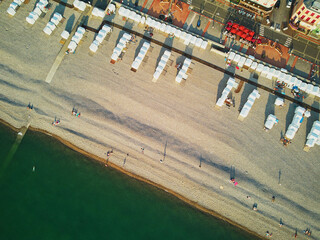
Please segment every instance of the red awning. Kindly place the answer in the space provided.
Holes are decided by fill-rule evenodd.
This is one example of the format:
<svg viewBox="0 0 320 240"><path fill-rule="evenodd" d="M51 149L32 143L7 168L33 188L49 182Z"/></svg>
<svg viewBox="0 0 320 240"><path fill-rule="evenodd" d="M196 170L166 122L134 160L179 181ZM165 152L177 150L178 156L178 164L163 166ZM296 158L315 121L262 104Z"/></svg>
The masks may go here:
<svg viewBox="0 0 320 240"><path fill-rule="evenodd" d="M232 34L236 34L237 30L236 29L232 29L231 32Z"/></svg>
<svg viewBox="0 0 320 240"><path fill-rule="evenodd" d="M247 34L248 32L249 34L250 30L246 28L242 31Z"/></svg>
<svg viewBox="0 0 320 240"><path fill-rule="evenodd" d="M229 31L231 30L231 27L226 27L226 30Z"/></svg>
<svg viewBox="0 0 320 240"><path fill-rule="evenodd" d="M259 44L262 42L261 39L258 39L257 42Z"/></svg>
<svg viewBox="0 0 320 240"><path fill-rule="evenodd" d="M239 28L239 30L243 31L245 28L245 27L241 25Z"/></svg>
<svg viewBox="0 0 320 240"><path fill-rule="evenodd" d="M255 32L251 31L248 33L250 34L248 35L253 37L255 34Z"/></svg>
<svg viewBox="0 0 320 240"><path fill-rule="evenodd" d="M239 26L240 25L235 23L232 25L232 29L233 28L237 29Z"/></svg>
<svg viewBox="0 0 320 240"><path fill-rule="evenodd" d="M251 36L247 36L246 39L248 41L252 41L252 37Z"/></svg>
<svg viewBox="0 0 320 240"><path fill-rule="evenodd" d="M257 39L253 39L250 41L254 43L256 40Z"/></svg>
<svg viewBox="0 0 320 240"><path fill-rule="evenodd" d="M228 23L227 21L227 26L232 26L233 23L230 21Z"/></svg>
<svg viewBox="0 0 320 240"><path fill-rule="evenodd" d="M243 32L239 30L239 31L236 32L236 35L240 36L244 33Z"/></svg>
<svg viewBox="0 0 320 240"><path fill-rule="evenodd" d="M247 34L244 33L240 36L245 39L246 39L247 35Z"/></svg>

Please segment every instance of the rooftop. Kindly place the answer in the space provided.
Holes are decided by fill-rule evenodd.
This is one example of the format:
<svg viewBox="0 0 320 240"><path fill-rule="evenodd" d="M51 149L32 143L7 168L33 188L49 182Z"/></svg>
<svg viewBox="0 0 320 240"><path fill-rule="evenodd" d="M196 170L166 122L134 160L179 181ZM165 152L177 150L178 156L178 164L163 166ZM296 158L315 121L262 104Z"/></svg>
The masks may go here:
<svg viewBox="0 0 320 240"><path fill-rule="evenodd" d="M304 3L308 9L310 9L318 13L320 13L320 0L304 0Z"/></svg>
<svg viewBox="0 0 320 240"><path fill-rule="evenodd" d="M266 8L270 8L274 6L277 0L252 0L248 1L244 1L246 2L250 2L255 3L262 6Z"/></svg>

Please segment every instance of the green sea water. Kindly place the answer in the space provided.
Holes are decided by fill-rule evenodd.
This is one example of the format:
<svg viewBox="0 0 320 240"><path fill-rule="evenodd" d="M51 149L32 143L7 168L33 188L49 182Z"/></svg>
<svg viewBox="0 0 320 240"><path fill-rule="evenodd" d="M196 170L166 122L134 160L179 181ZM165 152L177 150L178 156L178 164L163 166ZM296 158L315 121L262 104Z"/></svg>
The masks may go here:
<svg viewBox="0 0 320 240"><path fill-rule="evenodd" d="M66 147L56 140L50 137L39 133L28 131L0 179L0 240L22 240L26 239L39 240L61 240L68 239L72 240L109 239L206 239L229 240L252 240L256 238L236 228L225 222L203 213L161 190L127 176L92 160ZM14 144L17 134L4 126L0 124L0 166L2 166Z"/></svg>

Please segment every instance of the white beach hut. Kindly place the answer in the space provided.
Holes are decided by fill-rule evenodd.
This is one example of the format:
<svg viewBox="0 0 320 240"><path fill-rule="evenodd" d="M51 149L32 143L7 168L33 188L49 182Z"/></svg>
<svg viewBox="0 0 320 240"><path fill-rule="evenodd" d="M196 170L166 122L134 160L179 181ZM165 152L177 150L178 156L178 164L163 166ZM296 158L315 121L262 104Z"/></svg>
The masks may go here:
<svg viewBox="0 0 320 240"><path fill-rule="evenodd" d="M250 66L249 70L250 72L254 72L256 69L258 65L259 64L255 61L254 60Z"/></svg>
<svg viewBox="0 0 320 240"><path fill-rule="evenodd" d="M192 36L192 35L187 33L185 39L184 44L187 45L190 43Z"/></svg>
<svg viewBox="0 0 320 240"><path fill-rule="evenodd" d="M272 79L274 75L275 69L273 68L269 68L269 71L266 77L267 79L272 80Z"/></svg>
<svg viewBox="0 0 320 240"><path fill-rule="evenodd" d="M7 9L7 13L11 16L14 16L16 13L16 9L11 7L11 6Z"/></svg>
<svg viewBox="0 0 320 240"><path fill-rule="evenodd" d="M226 62L227 64L231 64L231 63L236 55L234 52L230 51L228 54Z"/></svg>
<svg viewBox="0 0 320 240"><path fill-rule="evenodd" d="M312 92L312 88L313 90L314 85L309 83L308 85L307 83L307 87L305 91L309 94L313 93Z"/></svg>
<svg viewBox="0 0 320 240"><path fill-rule="evenodd" d="M268 66L264 66L261 72L261 76L264 77L266 77L269 72L269 68L270 69Z"/></svg>
<svg viewBox="0 0 320 240"><path fill-rule="evenodd" d="M94 40L91 44L89 48L91 52L95 53L98 49L100 43L96 40Z"/></svg>
<svg viewBox="0 0 320 240"><path fill-rule="evenodd" d="M201 45L202 50L203 49L206 49L208 44L208 43L209 42L204 40Z"/></svg>
<svg viewBox="0 0 320 240"><path fill-rule="evenodd" d="M241 55L237 54L235 54L235 56L232 61L233 64L238 65L239 62L241 58Z"/></svg>
<svg viewBox="0 0 320 240"><path fill-rule="evenodd" d="M300 86L300 88L302 91L306 91L308 84L306 82L302 82Z"/></svg>
<svg viewBox="0 0 320 240"><path fill-rule="evenodd" d="M250 58L247 58L245 62L243 67L245 67L243 68L248 70L252 64L253 62L254 61Z"/></svg>
<svg viewBox="0 0 320 240"><path fill-rule="evenodd" d="M257 66L256 70L254 71L259 75L262 73L264 66L263 64L259 63Z"/></svg>
<svg viewBox="0 0 320 240"><path fill-rule="evenodd" d="M274 125L278 123L278 120L276 116L272 114L269 114L266 121L264 125L264 129L267 131L271 130L272 129Z"/></svg>
<svg viewBox="0 0 320 240"><path fill-rule="evenodd" d="M278 80L280 76L281 72L277 69L275 69L273 76L273 80Z"/></svg>
<svg viewBox="0 0 320 240"><path fill-rule="evenodd" d="M257 89L253 90L251 94L248 96L248 100L247 101L244 105L239 114L238 119L242 121L247 117L255 101L255 100L260 98L260 94Z"/></svg>
<svg viewBox="0 0 320 240"><path fill-rule="evenodd" d="M77 43L75 41L71 41L68 46L68 49L71 51L69 52L74 52L77 47Z"/></svg>
<svg viewBox="0 0 320 240"><path fill-rule="evenodd" d="M242 68L246 60L246 57L242 56L241 56L239 61L238 64L239 68Z"/></svg>
<svg viewBox="0 0 320 240"><path fill-rule="evenodd" d="M104 18L106 13L105 12L105 11L99 8L95 7L94 7L92 11L92 15L96 17Z"/></svg>

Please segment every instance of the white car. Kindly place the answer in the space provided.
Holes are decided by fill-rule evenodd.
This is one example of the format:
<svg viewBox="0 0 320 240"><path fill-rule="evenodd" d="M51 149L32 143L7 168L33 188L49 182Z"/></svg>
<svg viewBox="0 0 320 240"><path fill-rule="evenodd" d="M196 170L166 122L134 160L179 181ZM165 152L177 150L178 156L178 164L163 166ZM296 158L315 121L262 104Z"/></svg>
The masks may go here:
<svg viewBox="0 0 320 240"><path fill-rule="evenodd" d="M292 0L288 0L287 3L286 7L289 8L291 8L292 2Z"/></svg>

